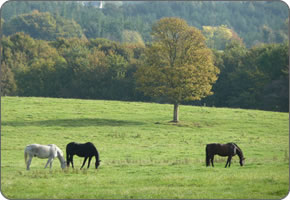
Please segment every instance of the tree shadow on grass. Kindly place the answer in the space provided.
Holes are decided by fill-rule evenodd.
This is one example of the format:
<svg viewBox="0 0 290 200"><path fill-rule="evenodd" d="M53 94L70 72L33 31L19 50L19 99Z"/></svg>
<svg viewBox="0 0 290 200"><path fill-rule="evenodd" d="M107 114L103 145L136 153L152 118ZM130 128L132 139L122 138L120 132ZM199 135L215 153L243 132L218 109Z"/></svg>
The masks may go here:
<svg viewBox="0 0 290 200"><path fill-rule="evenodd" d="M51 126L70 127L77 127L98 126L133 126L140 125L144 124L144 123L136 121L120 120L113 119L87 118L76 119L78 118L74 119L61 119L51 120L31 121L14 121L8 122L2 121L2 126L12 126L16 127L35 126L41 126L47 127Z"/></svg>

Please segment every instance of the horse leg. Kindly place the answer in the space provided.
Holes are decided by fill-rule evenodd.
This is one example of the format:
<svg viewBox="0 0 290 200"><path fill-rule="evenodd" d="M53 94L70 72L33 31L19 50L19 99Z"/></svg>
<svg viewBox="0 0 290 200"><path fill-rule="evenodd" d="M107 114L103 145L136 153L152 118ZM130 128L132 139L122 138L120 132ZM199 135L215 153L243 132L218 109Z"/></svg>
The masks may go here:
<svg viewBox="0 0 290 200"><path fill-rule="evenodd" d="M228 165L230 167L231 162L231 158L233 157L229 156L228 157L227 162L225 166L225 169Z"/></svg>
<svg viewBox="0 0 290 200"><path fill-rule="evenodd" d="M46 169L49 163L50 164L53 159L54 158L50 157L47 162L45 166Z"/></svg>
<svg viewBox="0 0 290 200"><path fill-rule="evenodd" d="M52 163L54 159L52 159L50 163L50 170L52 167Z"/></svg>
<svg viewBox="0 0 290 200"><path fill-rule="evenodd" d="M70 156L70 161L72 165L72 168L74 168L73 159L73 155Z"/></svg>
<svg viewBox="0 0 290 200"><path fill-rule="evenodd" d="M231 162L232 156L230 156L229 161L229 168L231 166Z"/></svg>
<svg viewBox="0 0 290 200"><path fill-rule="evenodd" d="M210 161L208 157L206 157L206 167L210 166Z"/></svg>
<svg viewBox="0 0 290 200"><path fill-rule="evenodd" d="M229 158L231 157L228 157L225 167L226 169L228 164L229 162Z"/></svg>
<svg viewBox="0 0 290 200"><path fill-rule="evenodd" d="M73 164L72 161L73 155L67 155L67 167L69 167L70 163L72 164L72 168L73 168Z"/></svg>
<svg viewBox="0 0 290 200"><path fill-rule="evenodd" d="M80 169L82 169L85 164L88 157L85 157L85 158L82 165Z"/></svg>
<svg viewBox="0 0 290 200"><path fill-rule="evenodd" d="M88 163L88 167L86 168L89 168L92 157L89 157Z"/></svg>
<svg viewBox="0 0 290 200"><path fill-rule="evenodd" d="M214 155L212 155L211 159L212 167L214 167L214 162L213 164L214 159Z"/></svg>
<svg viewBox="0 0 290 200"><path fill-rule="evenodd" d="M67 152L66 157L67 167L69 167L70 160L71 154L70 156Z"/></svg>
<svg viewBox="0 0 290 200"><path fill-rule="evenodd" d="M29 154L29 160L27 162L27 170L30 170L30 167L33 156L30 156Z"/></svg>

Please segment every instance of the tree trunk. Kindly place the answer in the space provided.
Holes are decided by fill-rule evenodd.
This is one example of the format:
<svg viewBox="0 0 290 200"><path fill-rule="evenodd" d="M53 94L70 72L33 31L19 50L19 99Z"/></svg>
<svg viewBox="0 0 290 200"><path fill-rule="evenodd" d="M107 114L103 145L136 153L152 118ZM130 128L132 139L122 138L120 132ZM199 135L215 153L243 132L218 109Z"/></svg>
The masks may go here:
<svg viewBox="0 0 290 200"><path fill-rule="evenodd" d="M180 104L176 103L174 105L174 110L173 121L171 121L176 123L179 122L179 105Z"/></svg>

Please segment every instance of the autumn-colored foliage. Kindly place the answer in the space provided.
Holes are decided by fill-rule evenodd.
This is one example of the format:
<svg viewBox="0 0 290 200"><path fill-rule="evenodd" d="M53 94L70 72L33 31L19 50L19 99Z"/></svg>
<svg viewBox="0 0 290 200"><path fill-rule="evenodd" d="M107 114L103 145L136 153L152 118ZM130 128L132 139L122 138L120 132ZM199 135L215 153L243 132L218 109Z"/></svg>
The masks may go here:
<svg viewBox="0 0 290 200"><path fill-rule="evenodd" d="M178 106L181 102L191 100L199 100L202 98L212 94L211 89L213 83L217 80L218 68L213 65L212 52L205 46L205 39L201 32L197 29L188 25L184 20L177 18L163 18L153 25L152 31L153 43L146 50L146 58L143 66L139 68L136 74L137 78L137 82L139 85L139 89L147 95L152 96L163 97L169 102L175 105L173 122L178 122Z"/></svg>

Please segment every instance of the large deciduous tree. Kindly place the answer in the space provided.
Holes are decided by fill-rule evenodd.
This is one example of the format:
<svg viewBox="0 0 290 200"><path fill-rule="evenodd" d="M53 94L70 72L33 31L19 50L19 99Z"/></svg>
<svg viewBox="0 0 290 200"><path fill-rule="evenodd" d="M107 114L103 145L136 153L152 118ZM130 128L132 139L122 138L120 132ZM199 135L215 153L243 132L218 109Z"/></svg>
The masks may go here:
<svg viewBox="0 0 290 200"><path fill-rule="evenodd" d="M205 44L205 39L201 32L197 29L188 25L184 20L177 18L163 18L154 24L152 28L153 43L146 49L144 65L140 67L136 73L137 83L139 85L139 89L145 93L145 95L161 97L174 105L174 109L173 122L179 122L179 117L178 112L180 102L192 100L199 100L202 98L212 94L211 89L213 84L217 80L218 68L214 66L211 51Z"/></svg>

